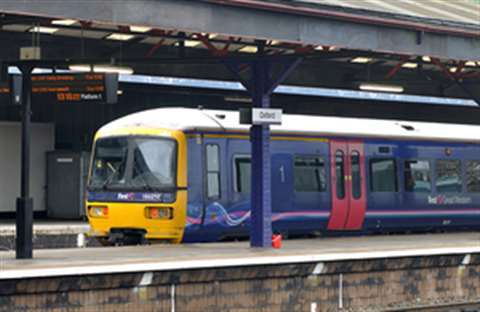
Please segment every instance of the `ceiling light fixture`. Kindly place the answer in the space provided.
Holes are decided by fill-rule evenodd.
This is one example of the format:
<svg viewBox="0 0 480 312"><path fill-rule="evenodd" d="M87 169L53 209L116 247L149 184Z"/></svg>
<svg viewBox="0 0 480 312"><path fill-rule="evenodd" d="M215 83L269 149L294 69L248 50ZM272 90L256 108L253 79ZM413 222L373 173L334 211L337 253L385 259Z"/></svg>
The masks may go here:
<svg viewBox="0 0 480 312"><path fill-rule="evenodd" d="M59 20L53 20L52 19L51 24L56 25L66 26L70 26L76 23L77 21L78 20L70 19L61 19Z"/></svg>
<svg viewBox="0 0 480 312"><path fill-rule="evenodd" d="M129 75L134 73L133 68L125 66L121 66L105 64L106 65L94 65L93 70L94 72L99 73L115 73Z"/></svg>
<svg viewBox="0 0 480 312"><path fill-rule="evenodd" d="M414 69L418 67L418 64L417 63L409 62L405 62L407 63L402 64L402 68Z"/></svg>
<svg viewBox="0 0 480 312"><path fill-rule="evenodd" d="M318 47L317 45L314 49L314 50L319 51L323 51L324 49L324 47L320 45Z"/></svg>
<svg viewBox="0 0 480 312"><path fill-rule="evenodd" d="M372 58L366 57L357 57L353 59L352 58L351 63L363 64L368 63L372 61Z"/></svg>
<svg viewBox="0 0 480 312"><path fill-rule="evenodd" d="M335 46L328 46L324 45L326 46L319 46L315 47L315 50L322 51L329 51L331 52L340 50ZM371 60L370 58L369 61Z"/></svg>
<svg viewBox="0 0 480 312"><path fill-rule="evenodd" d="M130 31L140 33L144 33L148 32L153 29L151 27L141 26L130 26L129 25Z"/></svg>
<svg viewBox="0 0 480 312"><path fill-rule="evenodd" d="M213 39L217 37L219 35L215 33L202 33L200 34L204 37L207 37L209 39ZM194 35L195 37L197 36L195 35Z"/></svg>
<svg viewBox="0 0 480 312"><path fill-rule="evenodd" d="M51 27L38 26L36 26L29 29L29 32L35 32L39 33L52 34L58 31L60 29Z"/></svg>
<svg viewBox="0 0 480 312"><path fill-rule="evenodd" d="M256 53L258 50L259 49L255 46L245 46L238 50L239 52L250 53Z"/></svg>
<svg viewBox="0 0 480 312"><path fill-rule="evenodd" d="M89 64L71 64L73 65L69 65L69 69L73 71L82 72L93 72L91 71L98 73L110 73L127 74L125 75L133 74L134 70L130 67L125 66L121 66L106 64L91 65Z"/></svg>
<svg viewBox="0 0 480 312"><path fill-rule="evenodd" d="M377 84L369 83L363 83L359 85L359 89L365 91L376 91L385 92L400 93L404 91L404 89L402 86L394 85Z"/></svg>
<svg viewBox="0 0 480 312"><path fill-rule="evenodd" d="M131 39L136 36L130 34L116 33L112 33L105 38L111 40L123 41L127 41Z"/></svg>
<svg viewBox="0 0 480 312"><path fill-rule="evenodd" d="M428 62L431 62L431 57L427 56L422 56L422 61L430 63Z"/></svg>
<svg viewBox="0 0 480 312"><path fill-rule="evenodd" d="M193 40L184 40L184 46L187 47L195 47L201 44L201 41Z"/></svg>
<svg viewBox="0 0 480 312"><path fill-rule="evenodd" d="M73 65L69 65L69 70L73 71L82 72L88 72L92 71L92 66L88 64L71 64Z"/></svg>

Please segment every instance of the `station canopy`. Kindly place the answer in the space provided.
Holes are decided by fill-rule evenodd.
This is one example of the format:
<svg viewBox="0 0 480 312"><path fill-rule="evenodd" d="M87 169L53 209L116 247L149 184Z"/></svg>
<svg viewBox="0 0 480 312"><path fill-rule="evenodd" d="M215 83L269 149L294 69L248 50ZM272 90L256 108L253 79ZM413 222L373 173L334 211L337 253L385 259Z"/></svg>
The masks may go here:
<svg viewBox="0 0 480 312"><path fill-rule="evenodd" d="M375 16L395 16L399 19L406 20L442 25L447 25L463 27L468 27L468 24L476 25L480 25L480 2L475 0L410 0L406 1L398 0L303 0L298 0L294 2L300 3L321 6L327 9L339 9L345 11L349 10L361 14ZM479 29L472 26L472 30Z"/></svg>
<svg viewBox="0 0 480 312"><path fill-rule="evenodd" d="M0 3L1 42L0 60L5 63L18 59L20 47L41 46L41 60L71 60L86 60L119 64L133 68L136 74L228 80L236 80L220 61L232 58L250 58L264 45L265 55L275 57L303 57L302 63L284 83L295 85L358 90L362 84L377 84L401 87L402 92L410 94L476 99L480 97L480 2L476 0L300 0L295 1L217 0L184 1L180 0L84 1L25 0L21 1L4 1Z"/></svg>

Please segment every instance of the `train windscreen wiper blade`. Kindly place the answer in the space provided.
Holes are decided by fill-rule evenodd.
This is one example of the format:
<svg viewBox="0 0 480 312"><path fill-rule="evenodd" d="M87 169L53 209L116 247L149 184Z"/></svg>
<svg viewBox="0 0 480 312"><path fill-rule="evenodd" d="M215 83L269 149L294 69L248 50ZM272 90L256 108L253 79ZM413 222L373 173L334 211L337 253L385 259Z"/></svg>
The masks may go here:
<svg viewBox="0 0 480 312"><path fill-rule="evenodd" d="M108 186L113 179L113 178L118 172L118 170L109 163L107 163L107 165L112 171L112 172L103 182L98 188L99 189L104 190L108 190L109 187Z"/></svg>

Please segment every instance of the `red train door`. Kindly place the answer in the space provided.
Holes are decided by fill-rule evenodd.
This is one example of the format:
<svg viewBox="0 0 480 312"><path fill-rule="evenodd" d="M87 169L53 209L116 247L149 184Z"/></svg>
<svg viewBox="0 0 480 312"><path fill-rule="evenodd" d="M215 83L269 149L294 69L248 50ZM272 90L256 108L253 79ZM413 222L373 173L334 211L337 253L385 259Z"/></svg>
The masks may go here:
<svg viewBox="0 0 480 312"><path fill-rule="evenodd" d="M328 230L360 230L363 225L366 207L366 191L365 172L363 143L361 141L345 140L332 140L330 144L331 172L332 207L328 226Z"/></svg>

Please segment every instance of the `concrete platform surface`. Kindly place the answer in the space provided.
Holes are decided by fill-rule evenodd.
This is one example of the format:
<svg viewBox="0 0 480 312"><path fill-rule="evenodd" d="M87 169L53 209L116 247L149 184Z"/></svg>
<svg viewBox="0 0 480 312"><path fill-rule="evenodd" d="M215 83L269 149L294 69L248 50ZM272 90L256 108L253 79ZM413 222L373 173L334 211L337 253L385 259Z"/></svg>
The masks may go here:
<svg viewBox="0 0 480 312"><path fill-rule="evenodd" d="M89 246L95 246L100 245L94 240L85 240L85 234L89 231L90 227L87 222L71 220L35 220L33 226L33 242L35 250L36 249L69 248ZM0 250L15 250L15 233L16 231L15 220L2 220L0 223Z"/></svg>
<svg viewBox="0 0 480 312"><path fill-rule="evenodd" d="M48 235L71 234L75 234L84 233L88 232L90 228L88 222L78 221L59 221L41 220L39 221L34 221L33 228L34 235ZM15 235L15 220L3 220L0 224L0 236L4 236Z"/></svg>
<svg viewBox="0 0 480 312"><path fill-rule="evenodd" d="M322 262L348 260L391 258L420 256L465 254L467 262L471 253L480 253L480 233L454 233L450 234L428 234L324 238L293 240L283 240L281 249L266 249L250 248L248 242L214 243L175 245L159 245L120 247L105 247L66 249L46 249L34 251L34 260L17 260L13 251L0 252L0 279L8 279L117 273L228 267L314 262L320 262L317 269L321 270Z"/></svg>

